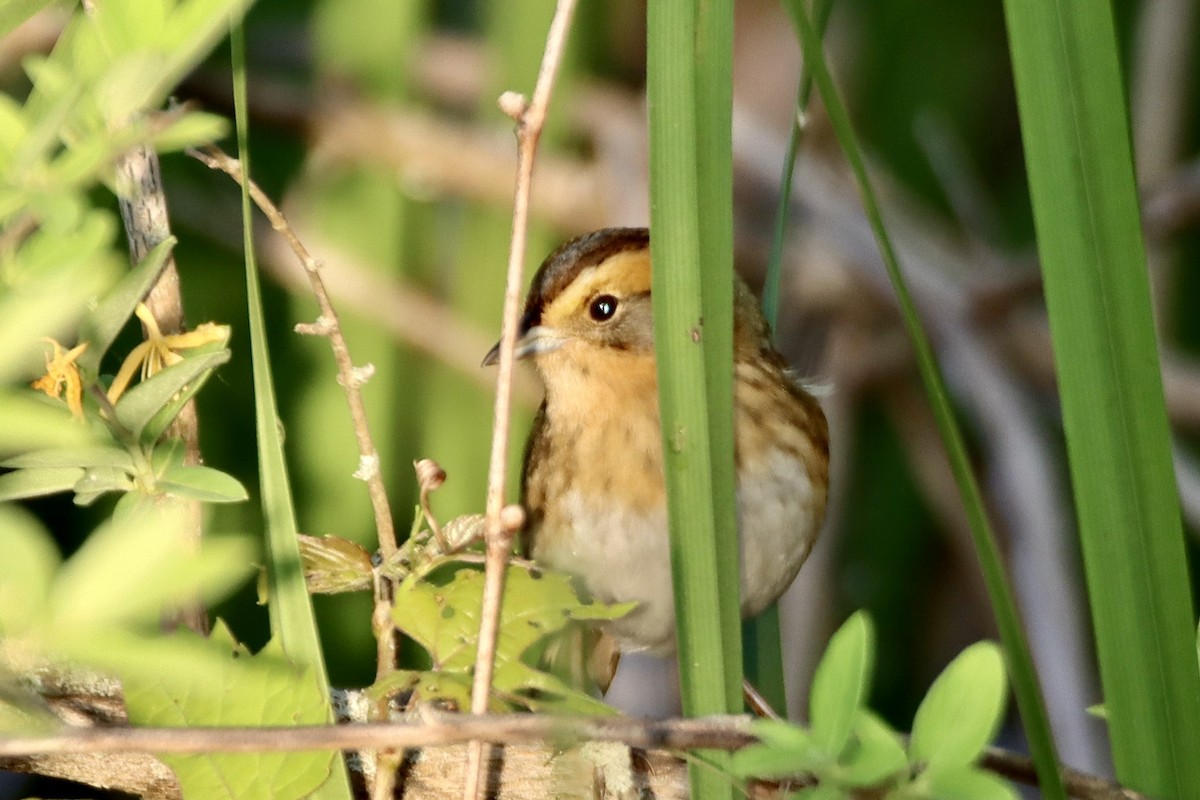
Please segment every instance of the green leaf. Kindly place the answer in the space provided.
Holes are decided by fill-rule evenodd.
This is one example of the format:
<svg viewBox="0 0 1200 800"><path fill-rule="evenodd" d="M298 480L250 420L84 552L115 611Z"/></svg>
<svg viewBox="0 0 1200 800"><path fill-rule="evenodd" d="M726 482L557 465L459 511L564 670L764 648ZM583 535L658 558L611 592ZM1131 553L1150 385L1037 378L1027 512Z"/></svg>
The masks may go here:
<svg viewBox="0 0 1200 800"><path fill-rule="evenodd" d="M171 420L163 422L158 418L167 406L175 409L172 419L182 407L182 403L173 402L190 384L193 392L206 377L206 373L229 360L231 354L226 348L215 352L196 355L190 354L182 361L161 371L152 377L136 385L121 397L115 407L117 422L135 437L156 438ZM153 419L154 427L147 429Z"/></svg>
<svg viewBox="0 0 1200 800"><path fill-rule="evenodd" d="M247 540L224 537L206 539L199 554L192 554L183 539L184 519L180 505L158 504L104 525L91 534L76 554L70 558L56 576L50 602L50 616L61 631L143 624L156 625L162 610L187 600L220 597L250 574L253 549Z"/></svg>
<svg viewBox="0 0 1200 800"><path fill-rule="evenodd" d="M581 714L610 716L618 713L614 708L582 691L575 689L553 674L540 670L518 660L510 660L496 666L493 677L493 694L510 696L513 707L539 713Z"/></svg>
<svg viewBox="0 0 1200 800"><path fill-rule="evenodd" d="M11 468L51 467L55 468L74 467L109 467L123 470L132 474L136 471L132 457L127 450L116 446L94 445L45 449L25 453L0 462L0 466Z"/></svg>
<svg viewBox="0 0 1200 800"><path fill-rule="evenodd" d="M40 10L57 0L7 0L0 4L0 39L5 36Z"/></svg>
<svg viewBox="0 0 1200 800"><path fill-rule="evenodd" d="M90 430L72 417L65 403L30 390L8 391L0 389L0 420L5 421L0 427L0 454L20 453L55 447L82 447L95 439Z"/></svg>
<svg viewBox="0 0 1200 800"><path fill-rule="evenodd" d="M101 495L111 492L128 492L135 488L133 482L125 471L116 468L101 466L86 469L83 476L77 482L73 488L75 495L75 505L88 505Z"/></svg>
<svg viewBox="0 0 1200 800"><path fill-rule="evenodd" d="M0 539L4 556L0 560L0 638L18 635L37 618L46 601L54 572L60 561L59 553L52 539L31 514L16 506L5 504L0 506Z"/></svg>
<svg viewBox="0 0 1200 800"><path fill-rule="evenodd" d="M373 567L369 553L360 544L335 536L314 537L300 534L299 541L306 583L312 593L335 593L370 590L373 585Z"/></svg>
<svg viewBox="0 0 1200 800"><path fill-rule="evenodd" d="M122 523L132 515L138 513L144 508L153 504L157 499L140 492L128 492L121 496L114 507L111 517L114 523Z"/></svg>
<svg viewBox="0 0 1200 800"><path fill-rule="evenodd" d="M899 737L885 723L872 713L865 711L859 714L855 727L855 736L850 746L838 763L835 775L839 784L857 788L879 785L889 778L906 772L908 768L908 760Z"/></svg>
<svg viewBox="0 0 1200 800"><path fill-rule="evenodd" d="M181 391L172 397L146 425L142 433L143 441L152 441L161 437L183 408L203 386L214 372L209 370L201 373L197 379L188 383ZM216 342L194 349L189 353L188 358L200 358L210 354L225 353L222 363L229 359L229 351L224 349L228 335L228 328L226 328L226 341Z"/></svg>
<svg viewBox="0 0 1200 800"><path fill-rule="evenodd" d="M174 639L193 640L214 652L202 667L157 678L152 676L126 677L123 683L131 723L160 726L252 726L318 724L326 721L327 700L322 694L311 669L298 669L279 657L278 648L271 645L252 657L238 644L219 620L207 642L187 631L176 632ZM269 752L248 754L158 755L178 777L185 797L285 800L307 796L329 776L333 752Z"/></svg>
<svg viewBox="0 0 1200 800"><path fill-rule="evenodd" d="M410 691L426 701L437 700L448 704L457 709L469 709L471 704L472 679L464 672L428 671L396 670L374 684L366 688L365 693L371 698L395 697ZM504 710L514 710L509 706L505 706Z"/></svg>
<svg viewBox="0 0 1200 800"><path fill-rule="evenodd" d="M924 762L931 775L947 768L962 767L973 763L998 729L1006 706L1007 692L1003 659L998 647L992 642L979 642L966 649L950 663L929 689L916 714L910 745L910 756L913 763Z"/></svg>
<svg viewBox="0 0 1200 800"><path fill-rule="evenodd" d="M34 248L32 235L21 251L19 262L30 271L19 287L0 292L0 354L0 380L5 381L34 374L43 367L49 346L39 337L66 337L81 313L87 300L100 291L107 281L108 269L101 261L95 274L85 274L84 265L74 262L75 253L47 256L52 263L43 268L31 263L42 257ZM70 241L60 242L66 248L81 246L74 236L60 235L57 239ZM39 241L47 241L52 238L47 234L35 238ZM103 241L106 248L110 241Z"/></svg>
<svg viewBox="0 0 1200 800"><path fill-rule="evenodd" d="M851 616L833 636L814 674L810 697L810 714L811 734L815 745L836 758L849 739L870 684L874 660L874 635L869 616L861 611Z"/></svg>
<svg viewBox="0 0 1200 800"><path fill-rule="evenodd" d="M731 760L731 768L734 775L743 778L755 777L764 779L783 778L821 771L834 762L825 750L814 743L809 733L798 726L783 721L763 719L754 721L751 725L751 731L760 741L734 753Z"/></svg>
<svg viewBox="0 0 1200 800"><path fill-rule="evenodd" d="M155 104L155 95L158 90L157 81L163 70L164 60L160 53L137 51L121 55L111 63L94 84L92 98L97 104L105 119L117 125L124 125L139 112Z"/></svg>
<svg viewBox="0 0 1200 800"><path fill-rule="evenodd" d="M156 443L150 457L151 461L151 469L156 479L161 478L170 468L182 466L186 453L186 446L182 440L177 438L162 439Z"/></svg>
<svg viewBox="0 0 1200 800"><path fill-rule="evenodd" d="M162 489L175 495L205 502L219 503L240 502L249 498L244 487L234 478L226 473L206 466L191 465L170 467L160 478L157 485Z"/></svg>
<svg viewBox="0 0 1200 800"><path fill-rule="evenodd" d="M996 775L968 766L957 766L937 773L922 781L926 788L926 796L934 800L1019 800L1020 794L1011 786Z"/></svg>
<svg viewBox="0 0 1200 800"><path fill-rule="evenodd" d="M177 241L173 235L157 245L105 295L91 311L86 314L80 325L80 340L90 342L89 348L79 359L80 368L93 375L98 372L100 361L131 317L137 304L142 301L159 276Z"/></svg>
<svg viewBox="0 0 1200 800"><path fill-rule="evenodd" d="M37 497L72 490L84 474L83 468L28 468L0 475L0 501Z"/></svg>
<svg viewBox="0 0 1200 800"><path fill-rule="evenodd" d="M530 708L531 699L519 696L536 690L554 693L558 701L546 704L595 712L608 707L586 702L581 695L551 676L533 669L522 659L534 646L552 635L561 634L571 621L611 619L628 612L628 605L615 607L579 602L568 576L551 572L538 572L538 578L522 567L509 566L497 642L493 695ZM424 648L431 657L435 671L468 676L473 669L478 640L483 581L483 573L473 568L460 568L444 583L434 583L413 573L397 587L392 617L398 628Z"/></svg>
<svg viewBox="0 0 1200 800"><path fill-rule="evenodd" d="M159 153L171 152L187 148L210 144L228 135L229 124L227 119L219 115L201 112L189 112L176 119L165 129L155 134L151 142Z"/></svg>

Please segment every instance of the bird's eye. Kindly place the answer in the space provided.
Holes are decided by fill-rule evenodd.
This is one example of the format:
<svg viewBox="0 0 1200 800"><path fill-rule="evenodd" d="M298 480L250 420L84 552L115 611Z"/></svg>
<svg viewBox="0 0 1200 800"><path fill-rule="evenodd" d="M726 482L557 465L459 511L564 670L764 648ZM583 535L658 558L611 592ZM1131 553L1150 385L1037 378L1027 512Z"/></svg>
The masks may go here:
<svg viewBox="0 0 1200 800"><path fill-rule="evenodd" d="M617 299L611 295L601 295L593 299L589 307L589 313L592 319L598 322L603 322L608 320L613 317L617 309L618 303Z"/></svg>

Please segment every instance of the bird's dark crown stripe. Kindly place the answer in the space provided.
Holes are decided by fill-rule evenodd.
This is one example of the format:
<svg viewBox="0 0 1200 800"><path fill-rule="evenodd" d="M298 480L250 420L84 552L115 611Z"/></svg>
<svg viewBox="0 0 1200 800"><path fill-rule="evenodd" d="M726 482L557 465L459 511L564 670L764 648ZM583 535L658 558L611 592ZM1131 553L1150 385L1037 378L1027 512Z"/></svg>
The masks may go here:
<svg viewBox="0 0 1200 800"><path fill-rule="evenodd" d="M584 270L593 267L620 252L645 248L649 243L649 231L645 228L607 228L590 233L565 243L546 258L533 278L520 327L521 335L541 323L543 310Z"/></svg>

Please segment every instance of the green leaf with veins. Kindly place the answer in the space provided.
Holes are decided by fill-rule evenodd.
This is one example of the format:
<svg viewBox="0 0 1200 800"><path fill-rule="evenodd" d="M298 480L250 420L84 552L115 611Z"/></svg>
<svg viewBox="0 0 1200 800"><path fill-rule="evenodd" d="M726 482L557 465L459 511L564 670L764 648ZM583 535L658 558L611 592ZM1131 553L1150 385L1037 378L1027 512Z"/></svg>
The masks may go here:
<svg viewBox="0 0 1200 800"><path fill-rule="evenodd" d="M207 641L186 630L177 632L170 637L212 651L203 667L162 676L125 677L123 682L131 723L164 726L253 726L322 724L326 721L327 701L320 692L311 668L301 670L283 659L277 646L270 644L254 656L237 643L220 620ZM285 800L307 796L329 776L333 752L271 752L243 754L158 755L176 773L185 797Z"/></svg>
<svg viewBox="0 0 1200 800"><path fill-rule="evenodd" d="M495 699L503 704L528 708L539 701L524 695L537 690L555 696L543 698L542 706L599 712L611 709L544 672L538 671L524 661L532 649L549 636L562 633L567 626L581 620L594 621L617 618L632 609L632 604L613 606L580 602L568 576L551 572L532 573L521 567L509 566L497 644L493 687ZM460 568L447 580L438 584L415 573L398 584L392 618L399 629L427 650L433 662L435 681L450 673L469 676L475 665L484 574L475 568Z"/></svg>
<svg viewBox="0 0 1200 800"><path fill-rule="evenodd" d="M311 593L334 593L371 590L373 582L371 556L360 544L336 536L310 536L301 534L298 538L306 583Z"/></svg>

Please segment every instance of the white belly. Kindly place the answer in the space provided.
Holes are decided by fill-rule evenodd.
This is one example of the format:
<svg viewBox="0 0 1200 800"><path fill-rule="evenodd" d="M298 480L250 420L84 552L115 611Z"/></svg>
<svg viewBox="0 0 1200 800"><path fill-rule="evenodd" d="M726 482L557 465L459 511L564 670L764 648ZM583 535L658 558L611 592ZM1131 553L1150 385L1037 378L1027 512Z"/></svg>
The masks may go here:
<svg viewBox="0 0 1200 800"><path fill-rule="evenodd" d="M536 557L548 565L569 570L581 579L595 600L606 603L639 602L638 608L606 629L621 642L623 650L646 650L659 655L669 654L675 647L675 620L665 511L639 513L587 502L577 491L569 491L564 504L567 535L540 536ZM813 487L801 462L777 450L748 468L743 466L737 491L738 522L741 533L741 610L743 617L759 613L791 584L812 546L818 523Z"/></svg>

